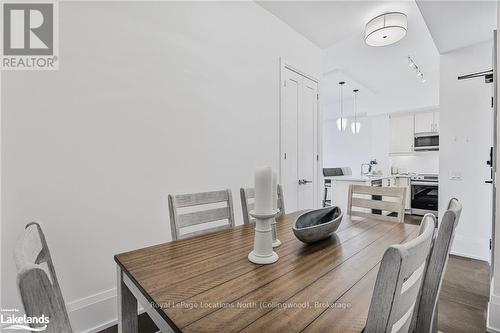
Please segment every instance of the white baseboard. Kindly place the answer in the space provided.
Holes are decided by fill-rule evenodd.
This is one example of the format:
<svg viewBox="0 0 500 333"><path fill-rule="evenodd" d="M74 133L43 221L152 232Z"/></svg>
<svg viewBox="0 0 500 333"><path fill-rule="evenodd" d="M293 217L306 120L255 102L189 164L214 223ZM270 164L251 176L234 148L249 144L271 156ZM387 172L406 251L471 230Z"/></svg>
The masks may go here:
<svg viewBox="0 0 500 333"><path fill-rule="evenodd" d="M75 333L96 333L117 324L117 305L116 288L113 288L99 292L95 294L67 303L67 307L69 314L72 327ZM138 310L138 314L144 313L144 309L139 305Z"/></svg>
<svg viewBox="0 0 500 333"><path fill-rule="evenodd" d="M116 297L116 287L111 289L102 291L84 298L78 299L66 304L68 312L71 312L79 310L97 303L105 301L110 299Z"/></svg>
<svg viewBox="0 0 500 333"><path fill-rule="evenodd" d="M462 257L473 259L481 261L489 262L488 258L486 258L482 256L477 256L473 254L463 252L455 251L451 250L450 253L452 255Z"/></svg>
<svg viewBox="0 0 500 333"><path fill-rule="evenodd" d="M67 306L73 330L77 333L95 333L111 326L115 325L117 321L116 288L105 290L89 296L67 303Z"/></svg>

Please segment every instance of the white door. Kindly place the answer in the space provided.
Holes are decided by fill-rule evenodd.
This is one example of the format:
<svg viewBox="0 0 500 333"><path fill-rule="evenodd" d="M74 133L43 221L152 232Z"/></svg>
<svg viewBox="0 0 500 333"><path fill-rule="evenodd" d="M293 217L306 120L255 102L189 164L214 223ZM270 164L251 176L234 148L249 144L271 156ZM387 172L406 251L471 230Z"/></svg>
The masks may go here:
<svg viewBox="0 0 500 333"><path fill-rule="evenodd" d="M283 74L281 121L281 182L283 186L286 211L293 211L317 207L317 196L318 190L317 131L318 87L316 82L292 70L285 68Z"/></svg>

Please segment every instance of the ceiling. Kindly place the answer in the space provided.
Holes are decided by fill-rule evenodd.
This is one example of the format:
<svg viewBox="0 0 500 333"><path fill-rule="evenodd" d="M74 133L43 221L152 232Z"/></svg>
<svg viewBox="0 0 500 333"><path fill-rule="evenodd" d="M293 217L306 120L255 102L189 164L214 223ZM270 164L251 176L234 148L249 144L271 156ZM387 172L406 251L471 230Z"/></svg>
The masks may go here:
<svg viewBox="0 0 500 333"><path fill-rule="evenodd" d="M268 1L258 3L297 31L325 50L325 60L323 66L323 77L321 81L321 99L323 115L327 118L339 117L339 81L346 81L345 92L345 109L349 115L353 113L352 100L352 88L360 89L358 96L358 111L369 115L429 109L436 109L439 104L439 54L415 1L341 1L329 2L301 1L297 2L277 1ZM364 28L366 23L375 16L392 11L400 11L408 15L408 35L397 43L384 47L370 47L364 43ZM428 80L422 84L408 65L408 56L412 57L419 66Z"/></svg>
<svg viewBox="0 0 500 333"><path fill-rule="evenodd" d="M359 29L350 36L325 49L326 54L323 69L323 78L321 83L323 114L327 117L338 117L339 93L338 81L346 81L349 92L346 103L348 111L353 112L349 100L353 88L360 89L358 96L358 111L370 115L388 113L436 109L439 104L439 54L435 46L416 4L408 1L395 3L394 7L384 6L384 10L400 10L408 15L408 31L406 37L394 44L384 47L370 47L365 44L363 36L363 28ZM408 56L412 57L424 74L426 82L422 83L408 64Z"/></svg>
<svg viewBox="0 0 500 333"><path fill-rule="evenodd" d="M427 1L417 0L416 2L426 22L437 48L441 54L448 52L484 41L492 39L492 31L497 28L496 15L496 1Z"/></svg>
<svg viewBox="0 0 500 333"><path fill-rule="evenodd" d="M391 11L397 11L406 12L409 6L407 1L257 1L258 4L279 18L301 34L321 48L326 48L354 35L363 35L365 24L371 19L380 14Z"/></svg>

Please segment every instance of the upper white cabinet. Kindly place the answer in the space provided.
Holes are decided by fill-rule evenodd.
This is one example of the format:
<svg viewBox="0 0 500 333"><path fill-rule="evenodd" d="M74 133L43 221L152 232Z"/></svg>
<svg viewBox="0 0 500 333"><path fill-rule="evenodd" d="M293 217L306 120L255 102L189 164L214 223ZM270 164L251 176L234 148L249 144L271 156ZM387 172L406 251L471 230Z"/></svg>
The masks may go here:
<svg viewBox="0 0 500 333"><path fill-rule="evenodd" d="M415 113L415 133L439 132L439 112L426 112L424 113Z"/></svg>
<svg viewBox="0 0 500 333"><path fill-rule="evenodd" d="M410 115L404 115L390 116L390 153L393 154L409 153L413 152L414 130L414 115L412 114Z"/></svg>
<svg viewBox="0 0 500 333"><path fill-rule="evenodd" d="M435 132L439 132L439 112L433 112L434 118L434 130Z"/></svg>

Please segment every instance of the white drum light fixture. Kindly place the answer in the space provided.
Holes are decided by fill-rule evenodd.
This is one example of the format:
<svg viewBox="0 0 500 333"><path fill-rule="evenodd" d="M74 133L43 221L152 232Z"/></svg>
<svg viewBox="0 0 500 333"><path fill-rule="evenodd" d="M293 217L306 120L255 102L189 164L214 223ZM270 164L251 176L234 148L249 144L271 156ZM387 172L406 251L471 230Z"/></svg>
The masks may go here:
<svg viewBox="0 0 500 333"><path fill-rule="evenodd" d="M404 13L398 12L390 12L378 16L369 21L366 25L365 30L365 41L367 45L380 47L381 46L386 46L395 43L404 38L407 32L407 17Z"/></svg>

